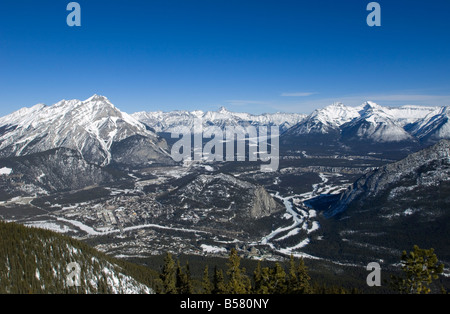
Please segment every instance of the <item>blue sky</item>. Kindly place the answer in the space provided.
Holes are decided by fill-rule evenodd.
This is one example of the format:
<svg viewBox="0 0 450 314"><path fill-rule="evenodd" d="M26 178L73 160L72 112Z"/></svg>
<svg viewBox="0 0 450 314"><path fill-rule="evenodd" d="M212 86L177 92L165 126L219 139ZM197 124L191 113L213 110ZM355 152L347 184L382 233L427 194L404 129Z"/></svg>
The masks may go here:
<svg viewBox="0 0 450 314"><path fill-rule="evenodd" d="M0 8L0 116L5 115L22 107L42 103L50 105L62 99L86 99L95 93L107 96L120 109L127 112L164 110L216 110L222 105L234 111L257 113L278 111L307 113L336 101L356 106L368 99L383 105L395 106L405 104L450 105L450 0L393 0L377 1L381 6L381 27L369 27L366 22L368 0L318 0L314 1L258 0L107 0L77 0L81 7L81 27L70 27L66 24L68 0L2 0Z"/></svg>

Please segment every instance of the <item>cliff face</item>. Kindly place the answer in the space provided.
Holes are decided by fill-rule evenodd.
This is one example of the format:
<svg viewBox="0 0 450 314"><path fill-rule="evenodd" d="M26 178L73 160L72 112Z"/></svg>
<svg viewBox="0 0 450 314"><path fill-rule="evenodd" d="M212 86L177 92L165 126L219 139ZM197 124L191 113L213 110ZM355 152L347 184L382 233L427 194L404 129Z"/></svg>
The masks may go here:
<svg viewBox="0 0 450 314"><path fill-rule="evenodd" d="M274 213L280 210L279 206L275 201L262 186L257 186L254 191L254 195L253 206L250 211L250 217L255 218L260 218L269 216Z"/></svg>
<svg viewBox="0 0 450 314"><path fill-rule="evenodd" d="M372 199L377 197L384 193L389 193L391 200L395 199L395 196L402 192L416 190L421 188L439 184L444 181L450 181L450 140L443 140L435 145L410 155L404 159L377 169L366 174L358 180L343 193L339 201L324 214L330 217L345 211L350 204L358 204L363 206L368 199Z"/></svg>

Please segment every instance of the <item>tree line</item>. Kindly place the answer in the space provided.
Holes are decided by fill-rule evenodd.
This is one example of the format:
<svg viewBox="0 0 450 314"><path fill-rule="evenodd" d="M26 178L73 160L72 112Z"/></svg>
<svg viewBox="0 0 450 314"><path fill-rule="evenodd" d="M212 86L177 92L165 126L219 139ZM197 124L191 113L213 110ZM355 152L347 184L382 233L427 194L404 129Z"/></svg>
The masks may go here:
<svg viewBox="0 0 450 314"><path fill-rule="evenodd" d="M170 253L166 253L160 273L154 284L155 292L163 294L358 294L363 292L355 288L349 289L338 286L327 286L312 282L306 265L303 259L296 260L290 255L288 266L284 267L278 262L269 267L262 267L260 261L250 275L245 268L241 267L241 260L236 249L231 249L226 265L226 269L221 269L215 266L211 272L207 264L204 269L201 281L192 279L189 262L184 266ZM392 275L387 283L393 293L406 294L427 294L431 292L440 292L446 294L446 289L442 286L438 290L435 282L443 272L444 265L439 263L433 249L422 249L415 245L412 252L403 251L400 262L401 268L400 275Z"/></svg>
<svg viewBox="0 0 450 314"><path fill-rule="evenodd" d="M51 231L26 227L13 223L0 222L0 293L108 293L112 292L102 271L106 264L116 264L122 273L130 276L161 294L313 294L323 294L362 293L356 289L350 289L338 286L328 286L311 280L308 269L303 259L295 259L291 255L288 263L274 263L269 266L263 266L260 261L249 271L242 266L241 259L236 249L231 249L227 262L222 268L202 264L203 274L193 278L189 261L182 265L180 261L169 253L166 254L159 270L136 264L112 258L77 240ZM433 249L424 249L414 246L411 252L403 252L400 261L400 275L392 276L389 285L393 293L415 294L446 293L446 289L439 286L437 281L444 270L444 265L440 263ZM76 289L67 286L65 280L67 271L64 266L74 258L85 266L87 271L82 273L83 286ZM90 285L87 276L91 277L95 273L98 280L95 286Z"/></svg>
<svg viewBox="0 0 450 314"><path fill-rule="evenodd" d="M155 286L156 293L171 294L288 294L338 293L357 293L357 290L350 291L340 287L330 287L320 286L311 283L311 278L308 273L308 269L303 259L296 260L290 255L289 264L286 270L278 261L272 266L262 267L260 261L250 276L246 269L241 266L241 259L238 254L237 250L233 248L230 252L226 266L226 269L221 269L216 266L211 270L207 264L204 268L203 275L201 281L192 279L188 261L185 266L181 266L179 261L170 253L166 253L159 277Z"/></svg>

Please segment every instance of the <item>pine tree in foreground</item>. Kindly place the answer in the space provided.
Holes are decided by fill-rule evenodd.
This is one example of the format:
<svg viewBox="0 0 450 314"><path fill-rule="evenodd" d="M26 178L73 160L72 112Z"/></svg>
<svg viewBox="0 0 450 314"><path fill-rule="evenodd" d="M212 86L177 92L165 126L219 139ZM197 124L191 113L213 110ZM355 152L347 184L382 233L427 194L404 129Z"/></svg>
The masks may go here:
<svg viewBox="0 0 450 314"><path fill-rule="evenodd" d="M208 265L206 265L204 269L203 277L202 282L202 293L205 294L211 294L213 290L209 276L209 272Z"/></svg>
<svg viewBox="0 0 450 314"><path fill-rule="evenodd" d="M167 294L175 294L178 292L176 286L176 271L175 262L172 257L171 253L167 253L164 259L164 263L160 277L163 287L164 291L163 292Z"/></svg>
<svg viewBox="0 0 450 314"><path fill-rule="evenodd" d="M416 244L412 251L408 254L404 250L402 254L401 260L403 275L402 277L392 276L391 286L398 292L404 294L427 294L431 292L430 285L434 280L438 279L439 276L443 271L444 264L438 264L438 259L433 248L429 249L420 249Z"/></svg>
<svg viewBox="0 0 450 314"><path fill-rule="evenodd" d="M215 267L214 269L213 284L213 288L212 293L215 294L225 294L227 291L224 279L224 275L222 270Z"/></svg>
<svg viewBox="0 0 450 314"><path fill-rule="evenodd" d="M249 278L245 274L245 269L240 269L240 258L236 250L232 248L229 258L227 266L228 266L227 272L228 278L227 293L234 294L245 294L251 292L251 282Z"/></svg>

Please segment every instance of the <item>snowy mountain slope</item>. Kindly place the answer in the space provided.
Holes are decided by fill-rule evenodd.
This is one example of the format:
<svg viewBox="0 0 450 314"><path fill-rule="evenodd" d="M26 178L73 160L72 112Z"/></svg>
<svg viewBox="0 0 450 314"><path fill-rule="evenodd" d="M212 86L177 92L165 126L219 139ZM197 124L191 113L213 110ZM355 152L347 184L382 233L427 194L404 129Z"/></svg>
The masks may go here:
<svg viewBox="0 0 450 314"><path fill-rule="evenodd" d="M290 136L317 134L325 134L338 131L340 126L347 122L359 117L360 108L346 106L341 103L336 103L321 109L317 109L294 127L288 131Z"/></svg>
<svg viewBox="0 0 450 314"><path fill-rule="evenodd" d="M396 117L382 107L372 102L366 102L360 112L360 116L342 125L342 135L345 140L358 140L362 141L367 140L379 143L390 142L413 141L413 137L404 130L400 123L398 123Z"/></svg>
<svg viewBox="0 0 450 314"><path fill-rule="evenodd" d="M141 123L129 115L116 108L106 97L95 95L84 101L76 100L63 100L51 106L39 105L29 108L25 108L4 117L0 118L0 156L4 157L25 155L60 147L70 148L79 152L87 161L102 165L108 165L112 160L110 149L113 143L119 142L135 135L139 135L149 139L147 148L162 157L168 156L164 151L164 143L158 139L157 135L149 130Z"/></svg>
<svg viewBox="0 0 450 314"><path fill-rule="evenodd" d="M255 126L266 125L266 126L275 125L280 126L280 132L286 130L304 119L306 115L293 113L278 113L255 115L244 113L237 113L229 111L223 107L216 111L209 111L205 112L201 111L180 111L164 112L160 111L154 112L140 112L132 114L134 118L154 129L157 132L175 133L180 131L182 127L187 127L193 130L195 123L201 123L203 127L203 131L207 131L208 128L217 126L222 129L226 126L244 126L251 125Z"/></svg>
<svg viewBox="0 0 450 314"><path fill-rule="evenodd" d="M424 118L429 114L441 108L437 107L417 106L409 105L398 107L382 107L382 110L393 117L397 124L404 126L409 125L407 124L412 124Z"/></svg>
<svg viewBox="0 0 450 314"><path fill-rule="evenodd" d="M450 139L450 128L447 124L448 116L444 108L415 106L389 107L381 106L373 102L368 101L357 107L352 107L337 103L315 111L302 121L285 132L280 138L281 150L288 155L299 151L304 151L314 154L365 154L370 153L378 154L382 153L388 158L405 157L405 153L416 151L424 146L420 143L432 144L443 138Z"/></svg>
<svg viewBox="0 0 450 314"><path fill-rule="evenodd" d="M282 150L302 151L310 149L314 153L360 153L377 152L381 149L404 152L415 151L423 143L433 143L443 138L450 138L449 112L447 108L411 106L391 108L381 106L369 101L356 108L337 103L315 111L309 115L284 113L254 115L246 113L233 113L222 107L217 111L205 111L140 112L130 115L120 111L105 97L95 95L84 101L76 100L62 101L52 106L39 104L29 108L24 108L0 119L0 157L20 156L61 147L77 150L86 161L101 165L114 164L127 167L127 163L134 167L145 166L151 164L169 164L173 162L168 152L167 142L156 134L179 133L189 128L195 132L208 132L218 127L223 130L227 127L264 126L276 125L280 126Z"/></svg>
<svg viewBox="0 0 450 314"><path fill-rule="evenodd" d="M424 118L418 121L412 125L409 132L421 140L426 142L433 141L450 138L450 107L443 107L435 110L431 112Z"/></svg>
<svg viewBox="0 0 450 314"><path fill-rule="evenodd" d="M61 294L66 293L89 294L105 293L112 294L150 294L155 293L152 289L136 280L128 269L132 265L117 261L78 241L51 231L22 226L14 223L0 222L0 293L30 293ZM79 270L79 276L75 276L77 268L73 263L77 263Z"/></svg>

